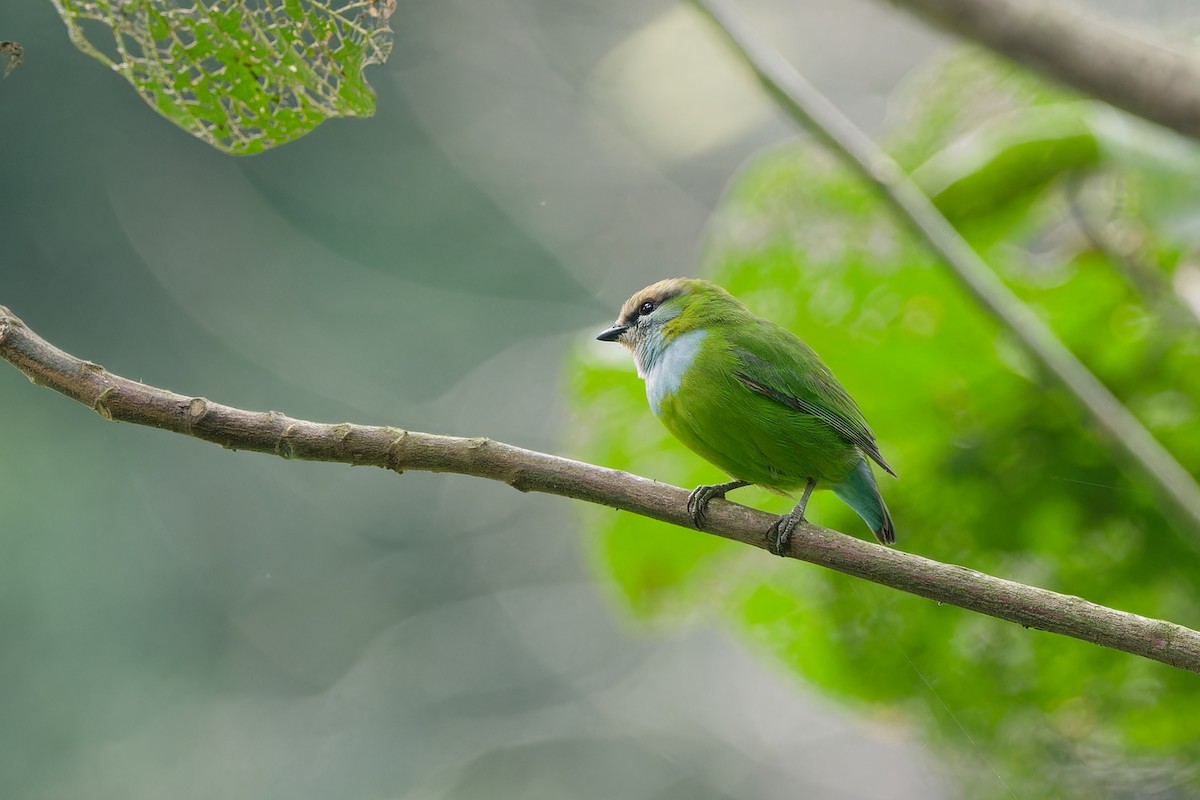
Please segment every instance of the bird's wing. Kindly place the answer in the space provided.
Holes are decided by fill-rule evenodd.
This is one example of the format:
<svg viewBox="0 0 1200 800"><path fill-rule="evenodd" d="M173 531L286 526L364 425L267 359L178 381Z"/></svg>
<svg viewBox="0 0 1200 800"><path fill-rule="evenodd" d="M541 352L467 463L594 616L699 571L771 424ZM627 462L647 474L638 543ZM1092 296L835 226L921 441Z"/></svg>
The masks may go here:
<svg viewBox="0 0 1200 800"><path fill-rule="evenodd" d="M734 375L746 387L796 411L822 420L892 475L896 474L880 453L873 434L856 404L812 349L788 331L764 320L759 325L739 326L729 332L728 338L736 363Z"/></svg>

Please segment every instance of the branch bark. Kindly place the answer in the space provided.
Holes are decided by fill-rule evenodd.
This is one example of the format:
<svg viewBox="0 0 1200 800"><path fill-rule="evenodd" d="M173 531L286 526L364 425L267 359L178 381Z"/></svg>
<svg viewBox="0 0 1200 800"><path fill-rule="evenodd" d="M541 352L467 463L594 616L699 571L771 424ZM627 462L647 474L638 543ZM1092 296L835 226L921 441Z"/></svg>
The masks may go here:
<svg viewBox="0 0 1200 800"><path fill-rule="evenodd" d="M375 466L396 471L415 470L464 474L503 482L523 492L536 491L604 505L689 528L694 527L686 508L688 491L622 472L481 438L464 438L348 423L325 424L291 418L276 411L248 411L167 391L111 374L97 364L69 355L38 336L8 309L0 305L0 355L34 381L85 404L106 419L155 427L212 442L230 449L255 451L287 458ZM894 550L805 522L794 532L788 556L937 601L1034 628L1069 636L1200 673L1200 632L1171 623L1116 610L1076 598ZM764 549L774 516L726 501L712 501L704 532Z"/></svg>
<svg viewBox="0 0 1200 800"><path fill-rule="evenodd" d="M1085 13L1065 3L1048 0L889 0L943 29L975 41L1020 64L1027 66L1075 89L1192 138L1200 139L1200 57L1170 48L1168 44L1089 13Z"/></svg>
<svg viewBox="0 0 1200 800"><path fill-rule="evenodd" d="M981 306L1012 335L1048 373L1061 383L1098 425L1125 452L1149 482L1176 509L1186 526L1169 529L1185 544L1200 555L1200 485L1084 364L1058 339L1052 329L1014 295L901 168L755 32L729 0L694 0L695 5L717 25L782 109L872 183L905 224L937 255Z"/></svg>

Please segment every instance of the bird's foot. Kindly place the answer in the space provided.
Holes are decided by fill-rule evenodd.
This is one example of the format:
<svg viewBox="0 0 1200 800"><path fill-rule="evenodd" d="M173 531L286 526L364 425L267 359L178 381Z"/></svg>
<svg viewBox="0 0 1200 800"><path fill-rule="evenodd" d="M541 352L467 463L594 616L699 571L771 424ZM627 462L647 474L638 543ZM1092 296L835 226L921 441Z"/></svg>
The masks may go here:
<svg viewBox="0 0 1200 800"><path fill-rule="evenodd" d="M748 482L737 480L715 485L701 485L691 492L687 501L687 510L696 528L703 529L706 517L707 506L711 500L718 498L724 499L727 492L749 485Z"/></svg>
<svg viewBox="0 0 1200 800"><path fill-rule="evenodd" d="M788 514L780 516L773 524L767 533L768 549L773 555L784 556L788 554L792 534L800 523L806 522L804 514L808 501L816 485L816 479L809 478L802 496L798 504Z"/></svg>
<svg viewBox="0 0 1200 800"><path fill-rule="evenodd" d="M771 554L779 556L786 556L790 547L791 537L798 524L806 522L802 508L799 513L795 510L779 517L767 531L768 550Z"/></svg>

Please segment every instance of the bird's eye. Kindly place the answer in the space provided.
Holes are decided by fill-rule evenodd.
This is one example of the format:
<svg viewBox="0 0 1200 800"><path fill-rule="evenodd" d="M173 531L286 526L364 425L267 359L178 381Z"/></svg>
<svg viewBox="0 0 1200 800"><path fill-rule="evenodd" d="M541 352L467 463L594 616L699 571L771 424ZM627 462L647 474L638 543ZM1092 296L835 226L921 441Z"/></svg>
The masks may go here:
<svg viewBox="0 0 1200 800"><path fill-rule="evenodd" d="M654 301L646 301L640 306L639 311L639 315L647 315L653 312L656 307Z"/></svg>

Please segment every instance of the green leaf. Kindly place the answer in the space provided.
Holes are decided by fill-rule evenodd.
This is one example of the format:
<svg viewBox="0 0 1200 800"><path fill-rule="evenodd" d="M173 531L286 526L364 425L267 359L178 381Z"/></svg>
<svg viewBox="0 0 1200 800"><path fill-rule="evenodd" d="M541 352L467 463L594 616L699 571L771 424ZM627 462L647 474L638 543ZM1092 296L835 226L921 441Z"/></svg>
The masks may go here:
<svg viewBox="0 0 1200 800"><path fill-rule="evenodd" d="M370 117L374 112L374 95L363 76L364 67L386 61L393 43L387 21L395 6L394 0L352 0L348 4L323 0L193 0L54 0L74 45L124 76L143 99L170 121L224 152L241 155L255 153L297 139L330 117ZM120 44L114 53L107 39L92 41L98 26Z"/></svg>
<svg viewBox="0 0 1200 800"><path fill-rule="evenodd" d="M1045 188L1048 183L1064 174L1095 165L1100 159L1100 148L1090 123L1098 104L1076 102L1035 106L995 118L936 154L911 175L944 215L957 225L971 218L995 213Z"/></svg>

